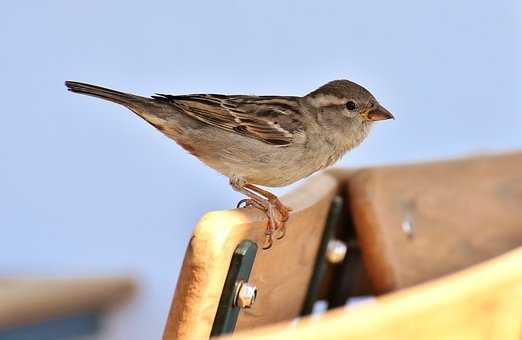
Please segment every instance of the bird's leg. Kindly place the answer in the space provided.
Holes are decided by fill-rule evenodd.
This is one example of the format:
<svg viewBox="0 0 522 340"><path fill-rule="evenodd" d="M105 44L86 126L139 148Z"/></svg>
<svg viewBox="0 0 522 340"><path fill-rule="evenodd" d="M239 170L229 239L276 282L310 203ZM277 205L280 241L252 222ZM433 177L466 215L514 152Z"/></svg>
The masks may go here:
<svg viewBox="0 0 522 340"><path fill-rule="evenodd" d="M284 235L284 221L278 217L278 212L283 219L285 217L281 211L281 206L286 210L284 210L288 215L289 208L285 207L277 198L276 196L252 185L230 181L231 186L237 191L242 193L250 198L242 200L237 205L245 204L245 207L255 207L265 212L268 218L268 223L265 235L265 243L263 247L265 249L270 248L273 242L273 235L275 231L278 231L277 238L282 238ZM266 193L270 196L268 198L262 193ZM287 215L285 221L289 218Z"/></svg>

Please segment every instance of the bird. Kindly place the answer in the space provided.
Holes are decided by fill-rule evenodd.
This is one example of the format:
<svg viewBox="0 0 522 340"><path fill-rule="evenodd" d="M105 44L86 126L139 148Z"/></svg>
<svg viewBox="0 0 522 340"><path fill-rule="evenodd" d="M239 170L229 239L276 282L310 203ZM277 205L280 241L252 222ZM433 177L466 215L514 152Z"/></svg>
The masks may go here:
<svg viewBox="0 0 522 340"><path fill-rule="evenodd" d="M392 114L380 104L366 88L350 80L333 80L303 96L273 96L206 94L173 95L156 93L149 98L76 81L66 81L65 86L72 92L96 97L122 105L129 109L204 163L228 178L232 188L248 197L238 202L238 207L253 207L261 210L268 216L263 249L272 247L274 236L279 240L285 236L285 223L291 214L291 208L283 204L276 195L260 187L281 187L291 184L333 164L347 152L357 146L367 137L374 122L395 118Z"/></svg>

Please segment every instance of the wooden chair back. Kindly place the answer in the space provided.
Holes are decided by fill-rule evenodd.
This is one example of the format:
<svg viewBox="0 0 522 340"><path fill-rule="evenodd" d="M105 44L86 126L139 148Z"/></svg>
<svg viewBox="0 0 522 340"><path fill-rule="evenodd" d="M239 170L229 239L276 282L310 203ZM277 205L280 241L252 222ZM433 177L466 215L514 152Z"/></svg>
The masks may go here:
<svg viewBox="0 0 522 340"><path fill-rule="evenodd" d="M269 251L258 247L249 280L258 288L257 299L251 309L240 309L235 330L240 331L296 318L302 314L304 306L310 306L309 300L324 299L330 308L344 305L350 296L387 293L429 281L497 256L522 245L522 153L496 156L485 156L467 159L400 166L392 166L351 170L339 169L315 176L283 198L283 202L293 209L288 225L286 238L275 243ZM212 331L234 253L241 242L247 240L263 245L266 218L263 213L251 208L207 213L198 223L188 246L164 334L164 340L202 338L220 334ZM329 232L348 246L348 254L342 263L323 264L324 238ZM345 200L345 216L332 232L326 226L327 218L339 195ZM312 285L318 283L317 295L310 294Z"/></svg>

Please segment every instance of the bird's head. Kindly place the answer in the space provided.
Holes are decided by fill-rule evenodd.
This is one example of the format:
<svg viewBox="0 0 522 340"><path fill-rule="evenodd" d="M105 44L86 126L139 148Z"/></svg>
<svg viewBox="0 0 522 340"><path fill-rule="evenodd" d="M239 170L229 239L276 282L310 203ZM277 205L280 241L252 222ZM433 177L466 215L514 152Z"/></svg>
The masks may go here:
<svg viewBox="0 0 522 340"><path fill-rule="evenodd" d="M324 85L308 94L304 97L307 103L322 112L337 115L341 115L350 119L362 122L370 122L389 119L395 119L389 111L382 107L370 92L363 87L353 82L346 80L334 80Z"/></svg>

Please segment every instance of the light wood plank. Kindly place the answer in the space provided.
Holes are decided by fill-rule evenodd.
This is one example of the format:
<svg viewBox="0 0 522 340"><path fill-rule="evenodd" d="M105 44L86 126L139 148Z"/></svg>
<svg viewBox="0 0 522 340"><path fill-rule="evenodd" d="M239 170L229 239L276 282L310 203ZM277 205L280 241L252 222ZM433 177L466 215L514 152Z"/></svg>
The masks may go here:
<svg viewBox="0 0 522 340"><path fill-rule="evenodd" d="M447 161L361 169L351 174L346 180L351 212L366 266L375 292L382 293L415 285L456 271L496 256L522 245L522 153L516 153ZM402 228L405 223L410 223L413 233L409 236Z"/></svg>
<svg viewBox="0 0 522 340"><path fill-rule="evenodd" d="M331 311L319 317L309 317L294 325L283 323L238 333L220 339L240 340L273 339L309 339L336 340L340 339L361 340L401 340L408 339L441 340L483 339L488 340L520 340L522 336L522 246L504 255L463 271L434 281L380 297L376 301L346 309L342 308Z"/></svg>

